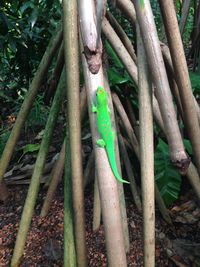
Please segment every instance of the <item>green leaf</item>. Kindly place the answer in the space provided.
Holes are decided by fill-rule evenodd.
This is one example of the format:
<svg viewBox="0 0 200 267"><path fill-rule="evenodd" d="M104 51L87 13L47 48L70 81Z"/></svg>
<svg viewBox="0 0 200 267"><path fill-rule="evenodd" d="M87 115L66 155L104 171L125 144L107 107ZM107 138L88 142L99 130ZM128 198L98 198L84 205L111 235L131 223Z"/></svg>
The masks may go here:
<svg viewBox="0 0 200 267"><path fill-rule="evenodd" d="M193 91L195 93L200 93L200 75L196 73L190 72L189 73L191 82Z"/></svg>
<svg viewBox="0 0 200 267"><path fill-rule="evenodd" d="M25 145L23 148L22 146L23 152L24 155L26 153L38 151L40 147L40 144L29 144Z"/></svg>
<svg viewBox="0 0 200 267"><path fill-rule="evenodd" d="M159 139L159 142L156 148L155 155L155 175L156 183L158 187L166 205L168 206L174 202L178 197L180 192L181 182L181 177L180 175L173 166L170 161L169 150L169 148L167 144L161 139Z"/></svg>
<svg viewBox="0 0 200 267"><path fill-rule="evenodd" d="M110 83L110 86L113 86L119 84L127 83L129 81L129 77L124 76L119 74L119 72L117 72L117 70L113 68L109 68L111 69L108 69L108 75Z"/></svg>
<svg viewBox="0 0 200 267"><path fill-rule="evenodd" d="M188 139L184 139L183 142L186 149L189 154L192 155L193 153L191 144L189 140Z"/></svg>

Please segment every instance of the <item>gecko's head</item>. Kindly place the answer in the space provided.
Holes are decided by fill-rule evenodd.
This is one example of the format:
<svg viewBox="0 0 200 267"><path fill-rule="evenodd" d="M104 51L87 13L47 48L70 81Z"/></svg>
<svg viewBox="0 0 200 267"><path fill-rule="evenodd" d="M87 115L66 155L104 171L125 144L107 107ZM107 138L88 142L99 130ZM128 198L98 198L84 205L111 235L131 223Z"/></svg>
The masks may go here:
<svg viewBox="0 0 200 267"><path fill-rule="evenodd" d="M103 87L99 86L97 89L96 96L98 105L99 104L107 104L107 93Z"/></svg>

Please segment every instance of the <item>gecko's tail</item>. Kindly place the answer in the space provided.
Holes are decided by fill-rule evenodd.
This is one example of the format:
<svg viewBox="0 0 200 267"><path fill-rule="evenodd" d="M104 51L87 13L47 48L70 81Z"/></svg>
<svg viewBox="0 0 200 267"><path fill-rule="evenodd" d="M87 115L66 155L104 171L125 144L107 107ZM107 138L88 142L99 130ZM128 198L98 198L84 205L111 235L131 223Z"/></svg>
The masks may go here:
<svg viewBox="0 0 200 267"><path fill-rule="evenodd" d="M110 164L112 170L115 177L118 181L122 183L127 183L127 184L131 183L127 181L122 178L119 173L117 167L115 158L115 154L112 147L109 149L110 148L105 149L107 150L108 157Z"/></svg>

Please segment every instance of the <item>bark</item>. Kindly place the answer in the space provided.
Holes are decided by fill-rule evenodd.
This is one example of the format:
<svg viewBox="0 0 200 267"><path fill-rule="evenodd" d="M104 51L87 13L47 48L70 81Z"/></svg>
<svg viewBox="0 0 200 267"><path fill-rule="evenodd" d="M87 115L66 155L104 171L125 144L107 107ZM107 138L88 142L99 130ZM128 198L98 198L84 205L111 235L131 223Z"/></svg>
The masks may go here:
<svg viewBox="0 0 200 267"><path fill-rule="evenodd" d="M60 31L55 35L57 36L53 36L44 54L37 71L33 79L24 101L18 114L17 118L10 135L3 152L0 162L0 183L2 180L9 163L14 150L16 144L19 138L21 130L32 106L35 98L37 94L37 92L42 84L43 81L47 74L50 65L55 54L57 50L60 45L62 37L62 31Z"/></svg>
<svg viewBox="0 0 200 267"><path fill-rule="evenodd" d="M172 97L162 55L155 24L149 0L144 0L144 5L142 8L137 0L135 3L135 7L137 16L146 53L147 60L149 65L149 68L151 72L152 80L156 88L155 93L160 107L161 113L165 126L166 134L169 146L170 151L170 155L172 163L182 172L186 172L189 165L189 159L186 154L184 148L176 116L175 110L173 104Z"/></svg>
<svg viewBox="0 0 200 267"><path fill-rule="evenodd" d="M67 86L68 113L69 123L70 152L71 158L71 172L72 180L73 202L74 219L75 239L77 258L77 265L82 267L87 266L87 255L86 250L85 229L84 204L83 176L81 150L81 131L80 108L80 96L79 89L80 91L79 76L79 58L78 35L78 20L77 1L75 0L71 1L63 0L63 22L64 44L65 66L66 66L65 71Z"/></svg>
<svg viewBox="0 0 200 267"><path fill-rule="evenodd" d="M186 0L183 2L182 11L181 18L179 24L180 34L183 35L184 30L186 23L189 12L191 0Z"/></svg>
<svg viewBox="0 0 200 267"><path fill-rule="evenodd" d="M137 27L137 40L138 62L138 75L139 97L139 105L140 137L140 155L141 171L141 175L143 214L143 219L144 261L144 267L155 266L155 204L154 181L154 158L153 135L153 123L152 100L152 94L150 77L143 42L141 38L140 31L139 27Z"/></svg>
<svg viewBox="0 0 200 267"><path fill-rule="evenodd" d="M199 174L200 172L200 129L194 102L190 80L186 61L182 42L179 30L175 11L174 6L172 1L159 0L160 5L164 23L165 25L168 42L174 68L175 76L179 90L179 92L184 112L184 120L186 127L192 146L196 164Z"/></svg>
<svg viewBox="0 0 200 267"><path fill-rule="evenodd" d="M34 211L34 208L39 189L40 183L40 178L42 174L45 162L54 128L60 108L60 104L63 96L64 88L59 84L56 94L54 98L50 112L45 129L44 134L38 154L34 170L32 176L31 181L26 199L23 210L16 241L13 254L11 261L11 267L20 266L20 262L22 257L25 244L28 231L31 221L32 216Z"/></svg>

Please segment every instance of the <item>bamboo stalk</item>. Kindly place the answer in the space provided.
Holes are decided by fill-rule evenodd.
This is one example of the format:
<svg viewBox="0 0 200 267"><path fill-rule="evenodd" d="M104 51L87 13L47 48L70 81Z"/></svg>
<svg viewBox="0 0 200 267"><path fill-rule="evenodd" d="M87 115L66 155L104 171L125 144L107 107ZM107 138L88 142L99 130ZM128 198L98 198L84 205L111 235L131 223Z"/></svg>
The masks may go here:
<svg viewBox="0 0 200 267"><path fill-rule="evenodd" d="M160 5L169 45L170 52L172 56L172 60L174 68L175 74L175 78L177 82L180 96L184 112L184 120L188 134L190 138L195 159L195 163L196 163L199 174L200 174L200 129L196 112L194 102L190 80L182 42L179 29L175 11L173 1L158 0Z"/></svg>
<svg viewBox="0 0 200 267"><path fill-rule="evenodd" d="M49 210L51 203L52 200L58 184L61 179L63 172L65 160L65 150L66 150L65 146L65 142L64 141L60 152L59 155L59 157L56 162L52 170L50 177L51 179L50 184L48 189L47 194L42 207L40 215L41 217L45 217L47 214Z"/></svg>
<svg viewBox="0 0 200 267"><path fill-rule="evenodd" d="M98 176L98 180L100 195L102 210L102 214L104 225L105 232L108 261L109 266L113 267L118 266L127 266L126 259L124 240L121 217L117 184L112 172L108 160L105 150L96 146L96 141L98 138L98 134L96 126L96 117L91 111L91 105L96 92L97 86L102 86L105 88L103 71L101 66L96 76L88 69L88 65L85 56L83 52L83 47L82 45L81 50L83 66L87 93L88 108L89 112L90 124L92 135L93 146L95 154L96 168ZM93 18L91 21L89 31L82 32L81 35L88 34L89 36L86 38L90 38L90 33L93 31L93 27L97 28L96 27L95 20L95 10L93 9L91 18ZM80 11L79 16L82 23L86 23L88 14ZM84 0L78 2L82 4L87 4L87 8L86 10L91 8L93 4L88 0L82 3ZM83 26L80 30L87 28ZM96 43L96 40L93 41Z"/></svg>
<svg viewBox="0 0 200 267"><path fill-rule="evenodd" d="M172 97L167 76L162 55L159 41L155 24L154 19L149 0L144 0L144 5L141 7L138 1L135 2L135 7L142 38L146 53L147 60L149 65L149 68L151 72L152 80L155 86L155 93L159 104L162 117L165 125L165 129L170 151L170 157L173 164L179 169L183 172L186 172L190 161L184 149L184 148L176 116L175 109L173 104Z"/></svg>
<svg viewBox="0 0 200 267"><path fill-rule="evenodd" d="M94 190L94 197L93 214L93 232L98 231L99 227L100 227L101 215L101 209L100 196L98 182L96 175L98 174L95 175Z"/></svg>
<svg viewBox="0 0 200 267"><path fill-rule="evenodd" d="M134 175L131 164L126 148L123 138L120 134L119 137L121 151L123 155L123 159L126 170L127 175L130 182L131 191L133 196L134 201L139 212L143 211L142 210L142 205L141 200L139 194L137 190L137 187Z"/></svg>
<svg viewBox="0 0 200 267"><path fill-rule="evenodd" d="M77 1L75 0L70 1L66 0L63 0L63 20L64 42L65 66L66 66L65 70L67 86L68 111L69 125L69 131L71 158L71 167L72 183L73 199L74 221L75 236L75 240L77 257L77 265L82 267L87 266L87 262L85 232L84 200L83 179L82 159L81 154L81 131L80 108L80 98L79 69L79 59L78 36L78 14Z"/></svg>
<svg viewBox="0 0 200 267"><path fill-rule="evenodd" d="M187 0L183 2L182 11L181 18L179 23L179 27L181 35L183 35L184 30L186 23L189 12L191 0Z"/></svg>
<svg viewBox="0 0 200 267"><path fill-rule="evenodd" d="M134 62L137 62L137 59L134 48L130 40L126 34L121 26L114 17L111 12L107 11L107 16L108 20L116 32L122 42L129 53Z"/></svg>
<svg viewBox="0 0 200 267"><path fill-rule="evenodd" d="M109 266L113 267L118 266L127 266L126 259L124 240L122 228L121 216L119 202L117 183L114 177L109 164L105 150L96 146L96 141L98 138L98 134L96 126L96 119L94 114L92 114L91 109L92 99L96 92L96 88L101 84L102 86L103 76L103 72L100 67L99 74L94 75L88 70L86 61L82 53L82 57L87 94L88 108L90 121L90 125L92 133L93 146L95 154L96 168L98 174L100 195L102 209L102 213L105 230L106 244L108 259ZM110 212L112 209L112 213Z"/></svg>
<svg viewBox="0 0 200 267"><path fill-rule="evenodd" d="M141 36L139 26L137 26L137 40L138 62L138 76L139 98L139 102L140 140L140 152L141 174L143 214L144 252L144 267L155 266L155 204L154 181L154 158L153 135L153 123L152 100L152 92L151 90L152 86L150 80L150 76L145 53L144 46Z"/></svg>
<svg viewBox="0 0 200 267"><path fill-rule="evenodd" d="M48 82L48 89L46 93L45 94L44 99L45 103L49 104L50 100L54 96L56 88L60 78L64 64L64 53L63 44L61 44L57 58L55 67L52 75L49 81Z"/></svg>
<svg viewBox="0 0 200 267"><path fill-rule="evenodd" d="M45 129L39 152L37 158L31 181L26 199L23 210L16 241L13 254L11 261L11 267L16 267L20 265L20 261L22 257L25 244L27 235L31 220L33 214L37 196L39 190L40 180L45 162L54 128L60 108L61 100L63 96L64 87L58 86L52 105Z"/></svg>
<svg viewBox="0 0 200 267"><path fill-rule="evenodd" d="M65 141L64 141L58 158L54 166L50 175L50 182L46 197L43 204L40 215L41 217L45 217L46 216L48 212L54 195L58 184L61 179L62 173L63 173L65 158ZM81 121L82 121L86 112L87 105L86 92L84 88L81 93L80 100L80 105ZM85 184L85 179L84 181L84 186Z"/></svg>
<svg viewBox="0 0 200 267"><path fill-rule="evenodd" d="M64 267L73 267L77 266L76 254L75 245L74 231L73 220L73 210L72 212L73 207L72 186L71 165L70 150L69 129L68 122L68 118L66 118L66 143L65 158L65 162L64 183Z"/></svg>

